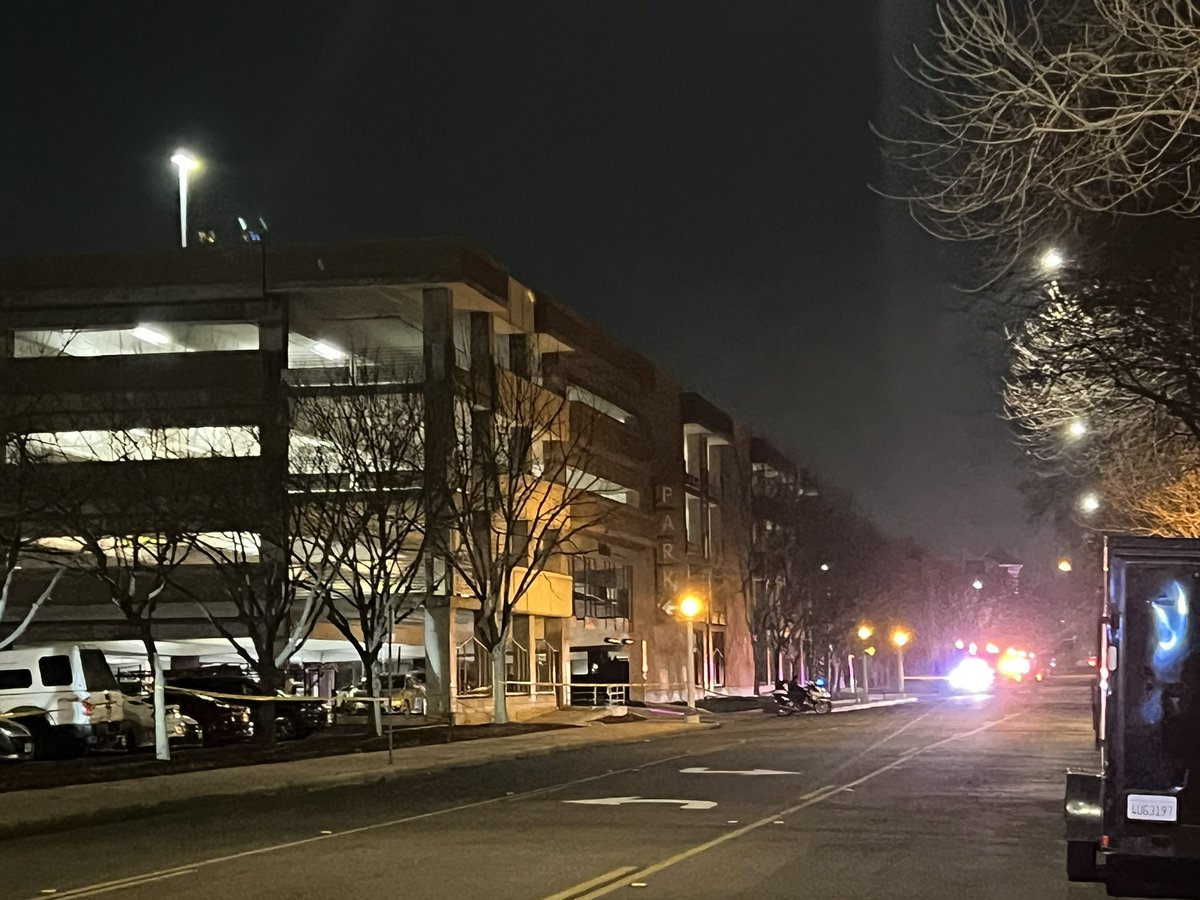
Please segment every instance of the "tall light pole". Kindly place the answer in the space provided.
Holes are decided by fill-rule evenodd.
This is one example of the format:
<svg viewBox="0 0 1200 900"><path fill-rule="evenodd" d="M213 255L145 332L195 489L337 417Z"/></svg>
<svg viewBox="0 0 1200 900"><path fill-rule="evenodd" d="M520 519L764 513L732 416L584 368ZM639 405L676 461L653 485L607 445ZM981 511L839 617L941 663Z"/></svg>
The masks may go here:
<svg viewBox="0 0 1200 900"><path fill-rule="evenodd" d="M905 645L910 641L910 633L903 628L897 628L892 631L891 637L892 643L896 647L898 664L898 674L899 694L904 695L904 682L905 680L903 654Z"/></svg>
<svg viewBox="0 0 1200 900"><path fill-rule="evenodd" d="M187 225L188 191L189 175L200 167L200 163L194 156L185 150L179 148L171 158L171 162L178 170L179 184L180 228L181 248L187 248Z"/></svg>
<svg viewBox="0 0 1200 900"><path fill-rule="evenodd" d="M865 650L861 656L862 682L865 698L868 702L870 700L869 691L868 661L871 654ZM864 644L871 638L874 633L873 628L866 624L862 624L857 631L857 636Z"/></svg>
<svg viewBox="0 0 1200 900"><path fill-rule="evenodd" d="M678 612L684 621L686 646L685 653L685 678L687 694L687 702L689 709L694 709L696 700L695 691L695 659L694 622L703 610L703 602L695 594L687 594L679 601Z"/></svg>

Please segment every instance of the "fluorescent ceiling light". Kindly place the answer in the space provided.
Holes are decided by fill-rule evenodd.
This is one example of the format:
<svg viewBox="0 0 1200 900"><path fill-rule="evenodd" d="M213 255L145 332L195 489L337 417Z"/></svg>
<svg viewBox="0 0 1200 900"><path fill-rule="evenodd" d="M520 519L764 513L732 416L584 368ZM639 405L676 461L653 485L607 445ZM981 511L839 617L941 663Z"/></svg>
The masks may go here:
<svg viewBox="0 0 1200 900"><path fill-rule="evenodd" d="M345 359L347 355L344 351L334 346L323 341L317 341L312 347L313 352L328 360L336 361Z"/></svg>
<svg viewBox="0 0 1200 900"><path fill-rule="evenodd" d="M138 339L157 345L164 345L170 343L170 338L160 331L145 325L140 325L131 330L131 334Z"/></svg>

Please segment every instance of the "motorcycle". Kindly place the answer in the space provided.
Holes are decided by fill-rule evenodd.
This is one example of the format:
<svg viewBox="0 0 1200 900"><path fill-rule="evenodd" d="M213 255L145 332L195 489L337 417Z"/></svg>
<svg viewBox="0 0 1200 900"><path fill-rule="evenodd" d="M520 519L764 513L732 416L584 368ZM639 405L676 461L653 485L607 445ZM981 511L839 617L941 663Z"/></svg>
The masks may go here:
<svg viewBox="0 0 1200 900"><path fill-rule="evenodd" d="M777 715L787 716L800 712L811 710L819 714L831 713L833 707L831 694L821 685L813 681L802 684L795 682L784 683L777 680L775 689L772 693Z"/></svg>

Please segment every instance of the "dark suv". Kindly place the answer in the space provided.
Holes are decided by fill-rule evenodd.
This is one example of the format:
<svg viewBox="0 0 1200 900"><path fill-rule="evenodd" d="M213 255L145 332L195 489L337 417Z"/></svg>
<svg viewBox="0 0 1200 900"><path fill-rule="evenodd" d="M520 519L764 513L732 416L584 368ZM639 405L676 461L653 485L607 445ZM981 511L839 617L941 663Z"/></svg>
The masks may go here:
<svg viewBox="0 0 1200 900"><path fill-rule="evenodd" d="M216 698L248 708L257 719L266 700L262 699L268 692L250 677L226 675L181 674L168 677L168 683L172 687L212 694L237 696L237 700L231 700L227 697ZM276 735L282 740L305 738L328 722L327 706L320 700L288 697L279 692L275 705Z"/></svg>

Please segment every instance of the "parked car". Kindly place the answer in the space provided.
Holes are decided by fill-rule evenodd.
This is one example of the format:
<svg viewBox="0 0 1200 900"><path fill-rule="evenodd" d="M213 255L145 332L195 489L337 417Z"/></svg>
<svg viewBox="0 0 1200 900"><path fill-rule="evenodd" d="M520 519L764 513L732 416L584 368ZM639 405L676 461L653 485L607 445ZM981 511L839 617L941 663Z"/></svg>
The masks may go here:
<svg viewBox="0 0 1200 900"><path fill-rule="evenodd" d="M385 675L381 677L380 695L389 701L383 705L383 713L424 714L426 706L426 686L419 680L423 673L409 672L389 677ZM358 684L338 693L335 702L340 713L351 715L360 715L367 714L373 704L359 699L371 695L366 679L362 679Z"/></svg>
<svg viewBox="0 0 1200 900"><path fill-rule="evenodd" d="M171 675L168 680L169 686L214 694L236 696L236 703L249 709L256 719L269 694L259 683L248 677L232 675L208 675L197 673L185 675ZM328 709L322 701L314 699L290 698L281 692L276 692L275 713L276 734L281 740L305 738L328 722Z"/></svg>
<svg viewBox="0 0 1200 900"><path fill-rule="evenodd" d="M119 737L123 713L123 696L102 650L74 644L19 647L0 652L0 713L13 716L32 733L36 757L83 755L88 749L108 747Z"/></svg>
<svg viewBox="0 0 1200 900"><path fill-rule="evenodd" d="M168 697L185 715L195 720L202 731L204 746L214 746L249 740L254 735L254 726L251 712L246 706L167 687Z"/></svg>
<svg viewBox="0 0 1200 900"><path fill-rule="evenodd" d="M14 720L0 719L0 761L22 761L32 759L34 755L34 742L33 737L29 730Z"/></svg>
<svg viewBox="0 0 1200 900"><path fill-rule="evenodd" d="M153 699L150 695L132 696L126 695L124 699L124 718L121 731L123 748L132 752L143 749L154 748L156 743ZM183 714L179 705L173 703L166 706L166 726L169 742L174 745L199 745L203 740L202 730L195 719Z"/></svg>

